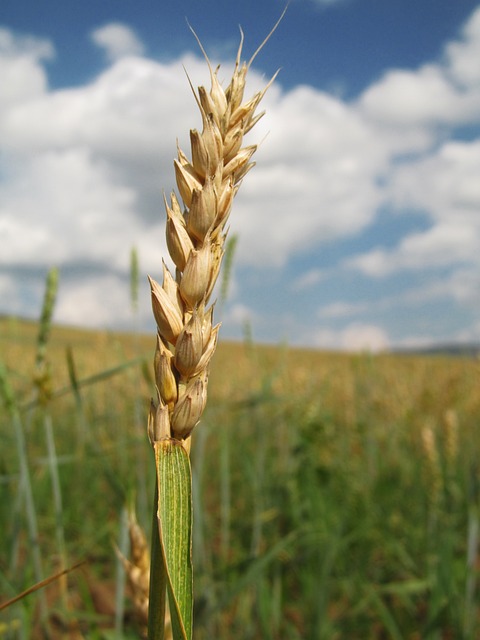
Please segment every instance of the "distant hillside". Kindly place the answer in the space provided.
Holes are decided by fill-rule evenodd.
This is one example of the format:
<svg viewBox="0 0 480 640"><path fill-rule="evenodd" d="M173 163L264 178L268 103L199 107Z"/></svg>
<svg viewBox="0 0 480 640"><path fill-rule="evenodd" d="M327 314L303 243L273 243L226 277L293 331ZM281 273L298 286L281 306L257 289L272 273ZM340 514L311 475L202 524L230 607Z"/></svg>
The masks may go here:
<svg viewBox="0 0 480 640"><path fill-rule="evenodd" d="M398 349L392 350L396 353L402 354L429 355L446 355L466 357L471 357L475 358L480 356L480 344L476 343L468 343L462 344L454 343L446 344L437 344L432 346L407 349Z"/></svg>
<svg viewBox="0 0 480 640"><path fill-rule="evenodd" d="M429 355L447 355L461 357L470 357L475 358L480 356L480 343L440 343L429 346L405 348L393 348L385 351L384 355ZM97 329L58 324L54 324L52 330L57 337L62 336L64 341L70 341L75 337L79 340L87 340L100 335L107 335L128 341L132 340L134 333L123 330ZM18 316L10 316L0 313L0 339L8 339L9 335L27 337L35 344L38 328L38 321ZM338 349L298 347L290 346L287 351L298 353L327 354L343 354ZM138 336L139 346L148 354L154 349L153 342L154 333L139 332ZM224 347L241 348L245 346L243 341L221 339L220 344ZM267 351L276 351L282 345L255 343L255 348ZM348 355L347 351L342 355Z"/></svg>

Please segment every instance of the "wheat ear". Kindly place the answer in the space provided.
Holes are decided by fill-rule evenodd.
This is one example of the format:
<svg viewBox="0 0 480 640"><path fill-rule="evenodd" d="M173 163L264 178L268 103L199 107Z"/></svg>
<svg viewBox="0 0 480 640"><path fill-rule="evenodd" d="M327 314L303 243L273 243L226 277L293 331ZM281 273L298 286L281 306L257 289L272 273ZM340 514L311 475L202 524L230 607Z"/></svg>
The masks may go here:
<svg viewBox="0 0 480 640"><path fill-rule="evenodd" d="M274 78L249 100L244 102L245 81L253 56L249 63L241 63L243 33L229 86L224 91L218 79L218 68L214 70L200 43L210 71L211 88L208 93L202 85L194 94L202 117L203 129L201 133L195 129L190 130L191 159L179 148L174 164L177 188L184 206L172 191L169 204L165 197L167 247L175 268L174 277L164 263L162 285L150 278L153 313L157 324L157 344L154 363L158 402L152 402L149 419L149 436L152 443L168 437L184 441L188 449L190 434L200 419L206 403L209 364L216 347L219 325L213 325L213 304L208 306L221 266L227 232L226 227L234 198L245 175L254 165L252 158L257 145L242 146L244 137L264 114L255 111Z"/></svg>

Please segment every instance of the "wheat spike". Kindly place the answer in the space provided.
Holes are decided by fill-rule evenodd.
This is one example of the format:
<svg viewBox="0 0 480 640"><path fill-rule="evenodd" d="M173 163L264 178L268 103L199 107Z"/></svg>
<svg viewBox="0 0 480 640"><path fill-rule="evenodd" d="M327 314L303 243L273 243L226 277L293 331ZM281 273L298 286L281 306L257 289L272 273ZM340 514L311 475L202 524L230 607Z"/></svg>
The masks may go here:
<svg viewBox="0 0 480 640"><path fill-rule="evenodd" d="M150 561L150 556L146 536L137 521L135 512L131 509L128 514L131 555L131 559L126 559L115 544L114 548L116 553L123 565L132 594L133 604L135 614L141 626L146 628L148 616L148 604Z"/></svg>
<svg viewBox="0 0 480 640"><path fill-rule="evenodd" d="M242 146L244 136L263 115L254 113L273 79L249 100L244 101L246 76L257 50L248 64L241 62L243 38L242 33L232 77L227 88L223 89L218 79L218 68L214 70L198 38L194 33L207 62L211 83L210 92L201 85L197 93L192 89L201 114L203 128L201 133L195 129L190 131L191 159L178 147L174 165L177 189L184 207L172 191L169 203L165 197L167 247L175 267L174 276L164 264L162 285L150 278L153 313L157 324L157 345L154 363L158 402L151 404L148 433L152 442L168 437L186 441L202 415L206 402L209 364L216 347L219 325L213 325L213 304L208 306L221 266L227 233L225 229L235 196L245 175L254 165L252 158L257 145Z"/></svg>
<svg viewBox="0 0 480 640"><path fill-rule="evenodd" d="M443 485L441 466L437 442L437 438L432 424L429 423L424 425L421 431L421 439L426 462L426 471L428 475L428 480L430 485L429 496L430 502L433 507L437 507L441 496Z"/></svg>

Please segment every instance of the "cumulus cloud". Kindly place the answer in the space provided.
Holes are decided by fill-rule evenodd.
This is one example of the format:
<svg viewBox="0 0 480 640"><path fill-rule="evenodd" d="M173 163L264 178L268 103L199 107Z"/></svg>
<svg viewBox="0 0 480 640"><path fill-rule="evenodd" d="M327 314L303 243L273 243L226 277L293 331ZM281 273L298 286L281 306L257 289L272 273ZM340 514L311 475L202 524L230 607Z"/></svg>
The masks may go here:
<svg viewBox="0 0 480 640"><path fill-rule="evenodd" d="M453 79L465 88L470 89L479 83L480 79L480 69L478 63L480 56L480 6L474 12L463 28L459 39L448 44L446 48L446 53L447 69Z"/></svg>
<svg viewBox="0 0 480 640"><path fill-rule="evenodd" d="M454 84L447 74L445 68L434 64L428 64L415 71L394 70L387 73L381 81L371 87L362 95L359 105L361 110L366 116L383 124L395 125L400 127L449 125L477 121L480 102L480 92L473 90L466 93Z"/></svg>
<svg viewBox="0 0 480 640"><path fill-rule="evenodd" d="M383 146L376 143L369 126L363 122L356 112L338 99L308 87L299 87L287 92L273 91L265 98L268 112L268 135L258 154L258 165L242 189L242 197L234 225L239 223L241 260L254 265L268 264L283 265L297 252L343 236L353 235L372 221L381 198L381 193L374 179L382 167L385 157ZM263 249L263 237L269 237L269 252ZM248 215L257 210L259 215Z"/></svg>
<svg viewBox="0 0 480 640"><path fill-rule="evenodd" d="M3 188L1 202L5 203L2 209L2 261L12 264L19 260L24 264L35 264L66 263L72 260L104 261L114 267L123 261L118 255L118 247L128 232L132 233L136 226L132 216L135 194L116 182L110 174L108 166L92 157L91 153L84 148L70 148L62 151L52 150L37 154L11 174L9 184Z"/></svg>
<svg viewBox="0 0 480 640"><path fill-rule="evenodd" d="M92 328L103 326L109 326L113 314L116 318L116 326L123 329L132 325L132 310L128 298L128 288L118 275L111 273L104 273L96 279L96 286L92 287L90 282L81 275L77 278L72 278L67 287L60 279L58 302L55 309L56 318L60 318L63 323L74 325L80 325Z"/></svg>
<svg viewBox="0 0 480 640"><path fill-rule="evenodd" d="M377 248L369 253L351 258L346 262L350 267L357 268L370 276L382 277L400 269L420 269L469 263L477 269L480 261L480 182L478 178L480 170L480 139L470 142L447 142L433 153L398 168L392 173L391 188L392 203L401 210L421 210L429 216L432 225L427 230L406 236L391 250Z"/></svg>
<svg viewBox="0 0 480 640"><path fill-rule="evenodd" d="M141 56L144 52L144 46L135 33L130 27L120 23L110 23L102 27L95 29L91 34L92 41L98 46L103 49L109 61L113 62L125 56Z"/></svg>
<svg viewBox="0 0 480 640"><path fill-rule="evenodd" d="M477 62L480 54L480 6L473 14L463 29L459 38L446 46L444 55L441 61L426 64L415 70L394 69L387 71L379 81L368 87L358 101L358 107L364 117L384 126L388 125L404 129L419 127L430 129L440 126L458 126L462 124L478 123L480 104L480 73Z"/></svg>
<svg viewBox="0 0 480 640"><path fill-rule="evenodd" d="M51 60L55 55L55 50L53 45L49 40L21 34L17 34L6 28L0 27L0 53L2 57L7 59L7 62L14 63L20 60L30 59L34 61Z"/></svg>
<svg viewBox="0 0 480 640"><path fill-rule="evenodd" d="M54 57L55 51L52 43L47 40L18 35L4 28L0 28L0 77L2 81L2 90L0 100L0 110L7 108L11 105L15 105L33 98L38 95L44 93L47 87L47 76L41 63Z"/></svg>
<svg viewBox="0 0 480 640"><path fill-rule="evenodd" d="M416 207L428 212L436 222L450 221L458 225L471 224L478 224L478 209L480 202L480 180L478 180L478 170L480 166L480 139L469 142L455 141L444 143L433 153L396 169L391 184L391 190L394 202L399 207Z"/></svg>

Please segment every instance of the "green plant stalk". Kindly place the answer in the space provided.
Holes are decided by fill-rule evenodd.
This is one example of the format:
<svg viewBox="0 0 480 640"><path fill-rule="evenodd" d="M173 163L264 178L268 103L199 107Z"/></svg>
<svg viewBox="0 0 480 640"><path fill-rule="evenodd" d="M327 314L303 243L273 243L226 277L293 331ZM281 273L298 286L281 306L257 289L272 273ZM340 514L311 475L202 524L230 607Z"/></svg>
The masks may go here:
<svg viewBox="0 0 480 640"><path fill-rule="evenodd" d="M3 397L7 412L12 422L15 433L17 448L17 452L20 468L21 484L25 493L26 511L35 578L38 583L43 579L43 572L41 554L39 544L39 539L37 519L27 454L27 446L21 419L15 400L13 391L9 383L6 369L2 362L0 364L0 393ZM47 603L45 593L39 593L40 615L42 622L46 620L47 614Z"/></svg>
<svg viewBox="0 0 480 640"><path fill-rule="evenodd" d="M467 558L466 562L467 574L465 593L464 616L464 628L465 638L469 640L474 638L474 631L476 610L475 603L476 581L476 573L475 568L478 556L479 534L480 529L479 522L479 514L476 505L471 505L469 510L467 543Z"/></svg>
<svg viewBox="0 0 480 640"><path fill-rule="evenodd" d="M43 418L47 444L48 460L51 479L54 502L56 540L60 562L60 570L64 570L68 565L63 524L63 508L59 474L58 467L58 461L53 431L52 419L50 414L45 412ZM64 608L66 609L67 605L65 577L63 577L61 583L63 587L61 591Z"/></svg>
<svg viewBox="0 0 480 640"><path fill-rule="evenodd" d="M80 384L77 376L75 362L71 346L68 346L66 352L67 368L71 387L71 391L75 399L77 435L76 452L79 460L83 460L88 430L88 426L81 394L80 389Z"/></svg>
<svg viewBox="0 0 480 640"><path fill-rule="evenodd" d="M116 566L115 595L115 632L118 637L122 637L123 631L123 623L125 608L125 597L126 575L125 569L120 557L117 557ZM121 510L119 539L118 544L118 548L123 557L127 557L129 544L128 527L128 514L125 506Z"/></svg>
<svg viewBox="0 0 480 640"><path fill-rule="evenodd" d="M47 405L52 395L51 375L50 364L47 358L47 346L52 324L52 320L58 286L58 280L59 276L57 268L51 268L47 275L45 291L39 325L39 330L37 338L35 364L33 380L36 390L38 404L43 407Z"/></svg>
<svg viewBox="0 0 480 640"><path fill-rule="evenodd" d="M48 462L52 486L55 521L55 532L58 549L61 571L67 567L66 549L63 526L63 509L57 458L52 421L49 408L52 392L51 370L49 361L47 357L47 347L52 325L52 321L58 287L59 273L57 268L51 268L47 274L44 298L40 317L35 364L34 381L37 390L38 402L42 415L47 446ZM66 579L62 577L61 582L61 594L64 608L67 607Z"/></svg>
<svg viewBox="0 0 480 640"><path fill-rule="evenodd" d="M220 445L220 468L221 522L221 532L220 541L221 557L226 567L228 564L228 557L230 546L231 506L231 493L230 486L231 480L230 465L229 434L225 428L220 433L221 444Z"/></svg>
<svg viewBox="0 0 480 640"><path fill-rule="evenodd" d="M53 314L58 287L59 272L57 268L51 268L47 274L45 291L40 320L39 332L37 340L37 348L36 363L37 367L41 366L45 363L46 355L46 349L51 328Z"/></svg>

